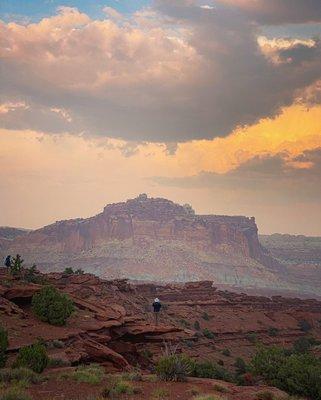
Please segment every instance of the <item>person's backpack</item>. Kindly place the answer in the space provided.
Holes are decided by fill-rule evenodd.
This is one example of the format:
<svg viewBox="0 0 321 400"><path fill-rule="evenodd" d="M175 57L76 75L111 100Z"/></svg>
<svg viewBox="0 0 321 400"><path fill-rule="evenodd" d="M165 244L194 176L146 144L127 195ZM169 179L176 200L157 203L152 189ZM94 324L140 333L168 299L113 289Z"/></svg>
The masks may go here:
<svg viewBox="0 0 321 400"><path fill-rule="evenodd" d="M5 260L5 266L9 268L11 265L11 257L12 256L8 255Z"/></svg>

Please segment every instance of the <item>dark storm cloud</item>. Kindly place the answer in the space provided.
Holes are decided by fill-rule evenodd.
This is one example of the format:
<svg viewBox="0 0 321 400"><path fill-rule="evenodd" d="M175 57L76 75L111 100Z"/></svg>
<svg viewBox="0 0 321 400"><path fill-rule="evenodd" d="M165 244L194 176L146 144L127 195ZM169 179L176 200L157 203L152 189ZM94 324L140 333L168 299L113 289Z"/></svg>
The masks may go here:
<svg viewBox="0 0 321 400"><path fill-rule="evenodd" d="M320 0L219 0L221 3L229 5L241 11L253 20L261 24L276 25L290 23L298 23L321 22L321 4Z"/></svg>
<svg viewBox="0 0 321 400"><path fill-rule="evenodd" d="M297 91L305 88L321 78L321 42L316 40L314 46L296 45L280 52L281 63L275 64L264 55L257 42L259 31L251 16L235 7L219 4L214 7L203 8L194 1L158 0L155 5L152 16L147 22L143 18L118 24L110 21L91 21L88 17L73 10L64 8L58 16L28 27L0 25L3 41L0 45L2 89L7 98L27 102L31 107L27 110L14 111L4 116L3 126L12 129L34 129L49 132L66 132L92 134L123 138L127 140L173 143L202 138L210 138L227 135L237 126L254 123L261 118L275 115L281 107L292 103ZM52 113L52 108L64 110L72 116L71 122L65 119L62 113Z"/></svg>

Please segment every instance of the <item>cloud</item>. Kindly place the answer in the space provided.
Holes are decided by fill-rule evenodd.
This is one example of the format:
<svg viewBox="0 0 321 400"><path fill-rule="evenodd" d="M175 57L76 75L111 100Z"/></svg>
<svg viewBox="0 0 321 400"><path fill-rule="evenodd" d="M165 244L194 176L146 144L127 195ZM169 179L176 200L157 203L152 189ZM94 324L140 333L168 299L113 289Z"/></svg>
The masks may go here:
<svg viewBox="0 0 321 400"><path fill-rule="evenodd" d="M255 21L261 24L267 24L276 25L288 23L300 23L321 22L321 6L319 0L218 0L219 2L233 7L239 10Z"/></svg>
<svg viewBox="0 0 321 400"><path fill-rule="evenodd" d="M319 202L321 194L321 187L319 183L321 179L321 147L310 151L305 151L300 155L292 159L285 153L274 155L256 156L232 170L226 173L202 172L193 176L177 177L154 177L153 181L159 185L166 186L188 188L210 188L220 190L237 191L240 197L244 196L255 197L257 201L265 197L264 203L268 203L270 200L278 204L288 202L294 203L299 201L312 202Z"/></svg>
<svg viewBox="0 0 321 400"><path fill-rule="evenodd" d="M53 133L64 132L120 138L135 142L146 141L170 143L228 135L236 127L254 123L263 117L273 116L279 112L281 107L291 104L298 94L321 79L321 44L317 39L306 43L293 41L288 47L275 46L268 57L267 42L264 49L258 42L259 30L249 17L229 5L220 5L203 8L193 1L172 1L158 0L154 9L148 9L122 21L116 16L105 20L92 20L87 15L69 7L60 8L58 14L34 24L0 23L0 32L2 39L0 46L2 90L8 100L14 102L19 98L31 106L28 110L19 110L7 114L2 126L9 129L31 129ZM72 118L61 118L63 114L51 111L65 109Z"/></svg>

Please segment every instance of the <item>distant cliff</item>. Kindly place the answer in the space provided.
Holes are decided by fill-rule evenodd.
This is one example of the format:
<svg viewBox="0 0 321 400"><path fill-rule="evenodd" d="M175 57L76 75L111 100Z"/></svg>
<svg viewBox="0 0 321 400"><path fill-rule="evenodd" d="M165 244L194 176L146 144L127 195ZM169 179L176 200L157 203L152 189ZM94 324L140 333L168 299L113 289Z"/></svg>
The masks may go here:
<svg viewBox="0 0 321 400"><path fill-rule="evenodd" d="M136 198L119 203L107 205L101 213L91 218L60 221L6 242L1 250L1 255L21 253L28 263L35 263L45 271L61 270L68 266L80 268L107 278L120 278L124 277L138 280L161 281L182 281L211 279L218 283L248 287L279 287L283 289L297 289L296 282L289 287L284 269L259 242L257 226L253 217L235 216L195 215L190 205L181 206L163 198L149 198L145 195L141 195Z"/></svg>

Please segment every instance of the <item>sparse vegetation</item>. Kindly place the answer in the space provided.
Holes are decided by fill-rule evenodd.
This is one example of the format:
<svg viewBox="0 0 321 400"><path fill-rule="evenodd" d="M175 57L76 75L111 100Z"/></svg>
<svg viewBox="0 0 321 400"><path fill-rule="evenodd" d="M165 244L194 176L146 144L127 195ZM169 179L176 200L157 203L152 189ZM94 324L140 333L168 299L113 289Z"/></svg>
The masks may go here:
<svg viewBox="0 0 321 400"><path fill-rule="evenodd" d="M130 383L125 381L120 378L110 376L108 382L104 388L101 394L102 398L112 398L110 399L116 398L123 394L131 395L136 393L140 393L140 389L135 387L131 384Z"/></svg>
<svg viewBox="0 0 321 400"><path fill-rule="evenodd" d="M301 331L306 332L310 331L312 329L312 325L306 320L300 320L298 324L298 325L301 330Z"/></svg>
<svg viewBox="0 0 321 400"><path fill-rule="evenodd" d="M14 363L14 368L25 367L30 369L35 372L40 373L47 367L49 361L46 350L45 346L39 342L28 346L20 348L18 355Z"/></svg>
<svg viewBox="0 0 321 400"><path fill-rule="evenodd" d="M165 399L169 397L169 391L167 389L163 388L156 388L152 393L152 398L156 400L160 400Z"/></svg>
<svg viewBox="0 0 321 400"><path fill-rule="evenodd" d="M274 327L270 327L268 330L268 335L272 337L276 337L278 335L279 331L278 329Z"/></svg>
<svg viewBox="0 0 321 400"><path fill-rule="evenodd" d="M45 279L40 275L35 264L32 267L24 269L23 275L23 279L28 282L31 283L39 284L43 284L45 283Z"/></svg>
<svg viewBox="0 0 321 400"><path fill-rule="evenodd" d="M225 356L230 357L231 354L229 349L225 348L224 350L223 348L222 354Z"/></svg>
<svg viewBox="0 0 321 400"><path fill-rule="evenodd" d="M28 368L22 367L18 367L20 368L6 368L0 369L0 382L3 383L11 383L15 384L16 383L23 382L27 384L32 383L37 383L43 381L43 378L32 370Z"/></svg>
<svg viewBox="0 0 321 400"><path fill-rule="evenodd" d="M65 325L67 318L71 315L74 310L73 304L70 298L66 294L60 293L57 289L52 286L46 286L38 293L34 294L32 301L32 308L37 317L41 320L50 324L60 326Z"/></svg>
<svg viewBox="0 0 321 400"><path fill-rule="evenodd" d="M75 270L74 271L72 267L66 267L64 271L62 272L66 275L80 275L84 274L84 271L83 270L79 268Z"/></svg>
<svg viewBox="0 0 321 400"><path fill-rule="evenodd" d="M210 330L207 328L206 327L203 331L203 333L204 337L205 337L209 339L214 339L215 337L215 333Z"/></svg>
<svg viewBox="0 0 321 400"><path fill-rule="evenodd" d="M0 395L0 400L32 400L32 398L26 393L20 389L15 387L8 389L1 394Z"/></svg>
<svg viewBox="0 0 321 400"><path fill-rule="evenodd" d="M248 368L246 363L243 358L239 357L237 358L236 359L234 365L236 371L236 375L241 375L247 372Z"/></svg>
<svg viewBox="0 0 321 400"><path fill-rule="evenodd" d="M251 343L255 344L257 341L257 334L255 332L251 332L246 335L246 339Z"/></svg>
<svg viewBox="0 0 321 400"><path fill-rule="evenodd" d="M76 368L76 370L69 373L63 373L61 376L62 379L68 379L70 378L78 382L82 382L87 383L94 385L97 385L101 383L104 376L104 368L101 366L97 364L91 364L89 365L80 365L80 366Z"/></svg>
<svg viewBox="0 0 321 400"><path fill-rule="evenodd" d="M195 321L194 324L194 329L198 331L201 329L199 321Z"/></svg>
<svg viewBox="0 0 321 400"><path fill-rule="evenodd" d="M204 394L206 395L200 395L194 398L194 400L223 400L222 398L214 395L208 394Z"/></svg>
<svg viewBox="0 0 321 400"><path fill-rule="evenodd" d="M216 384L213 385L213 390L214 390L221 393L228 393L229 391L230 390L226 387L222 385Z"/></svg>
<svg viewBox="0 0 321 400"><path fill-rule="evenodd" d="M272 392L268 391L261 391L263 392L259 392L256 396L256 400L275 400L275 397Z"/></svg>
<svg viewBox="0 0 321 400"><path fill-rule="evenodd" d="M0 368L2 368L5 366L7 358L6 353L6 351L8 347L8 336L7 332L4 328L0 326Z"/></svg>

